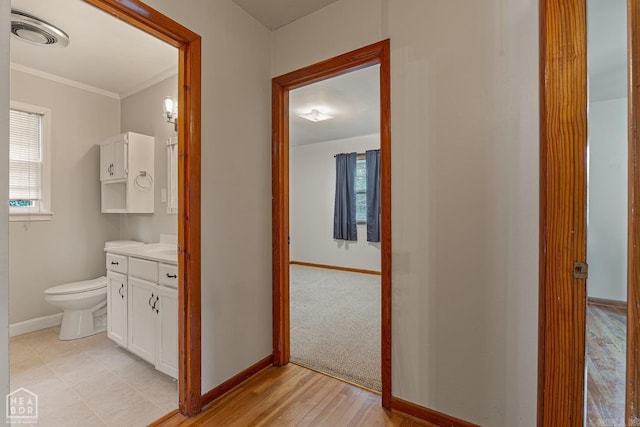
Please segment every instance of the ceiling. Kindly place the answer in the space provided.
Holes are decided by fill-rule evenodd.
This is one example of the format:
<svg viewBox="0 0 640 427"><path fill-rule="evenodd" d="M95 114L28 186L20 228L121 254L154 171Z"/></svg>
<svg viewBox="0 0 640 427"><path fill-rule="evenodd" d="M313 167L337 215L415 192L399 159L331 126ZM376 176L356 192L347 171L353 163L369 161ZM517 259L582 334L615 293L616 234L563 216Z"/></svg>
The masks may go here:
<svg viewBox="0 0 640 427"><path fill-rule="evenodd" d="M58 48L37 46L26 43L12 36L11 41L11 60L13 68L31 71L36 70L98 89L119 98L125 97L176 73L178 64L178 53L177 49L101 11L81 0L57 0L53 1L31 0L11 0L12 8L31 14L60 28L70 36L70 44L65 48Z"/></svg>
<svg viewBox="0 0 640 427"><path fill-rule="evenodd" d="M289 118L290 144L294 146L378 133L380 128L380 120L379 64L338 76L295 89L290 91L289 106ZM330 120L315 122L299 117L300 114L309 113L313 108L335 117Z"/></svg>
<svg viewBox="0 0 640 427"><path fill-rule="evenodd" d="M45 74L84 85L116 98L123 98L176 73L178 56L175 48L97 9L81 0L12 0L12 8L34 15L62 29L70 36L70 44L64 49L31 45L11 36L11 59L13 68L39 74ZM319 82L291 91L290 106L290 140L297 145L344 138L379 132L379 67L375 66ZM325 6L336 0L233 0L270 28L276 28ZM317 107L335 116L332 120L314 123L296 116Z"/></svg>
<svg viewBox="0 0 640 427"><path fill-rule="evenodd" d="M322 8L338 0L232 0L239 6L269 29L274 30Z"/></svg>

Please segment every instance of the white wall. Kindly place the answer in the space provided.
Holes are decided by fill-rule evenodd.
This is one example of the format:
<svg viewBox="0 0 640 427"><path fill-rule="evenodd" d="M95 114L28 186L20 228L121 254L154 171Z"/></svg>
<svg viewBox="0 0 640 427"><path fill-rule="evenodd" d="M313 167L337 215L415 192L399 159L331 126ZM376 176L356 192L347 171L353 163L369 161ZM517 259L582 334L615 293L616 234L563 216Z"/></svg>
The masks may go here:
<svg viewBox="0 0 640 427"><path fill-rule="evenodd" d="M270 32L230 0L192 0L187 4L170 0L147 0L149 4L202 36L202 334L202 390L206 392L272 353L271 210Z"/></svg>
<svg viewBox="0 0 640 427"><path fill-rule="evenodd" d="M167 203L161 200L161 189L167 189L167 141L170 137L177 136L173 125L168 123L162 115L162 108L164 97L170 96L177 100L178 81L177 74L142 91L121 100L121 132L131 131L155 137L155 146L154 161L155 165L154 184L154 198L155 210L153 214L112 214L120 218L121 234L122 238L138 240L146 242L158 242L160 234L177 235L177 214L167 214Z"/></svg>
<svg viewBox="0 0 640 427"><path fill-rule="evenodd" d="M9 269L8 215L8 207L4 206L0 211L0 398L4 398L9 392L9 361L8 344L9 330L8 326L9 290ZM9 84L9 48L10 14L10 2L0 2L0 34L5 35L0 37L0 164L8 164L9 140L9 95L10 91ZM8 200L8 175L6 171L0 175L0 200ZM0 404L0 423L4 423L6 419L6 406Z"/></svg>
<svg viewBox="0 0 640 427"><path fill-rule="evenodd" d="M379 271L381 262L380 243L367 243L366 224L357 225L358 241L352 242L333 240L333 226L335 187L335 154L349 152L363 153L367 150L380 148L380 136L376 134L311 144L292 146L290 150L290 233L291 237L290 252L290 260L295 261Z"/></svg>
<svg viewBox="0 0 640 427"><path fill-rule="evenodd" d="M589 172L588 197L587 261L589 265L588 292L589 297L621 301L627 301L627 197L628 181L627 98L589 103Z"/></svg>
<svg viewBox="0 0 640 427"><path fill-rule="evenodd" d="M393 302L392 327L392 395L484 426L530 426L536 419L537 378L539 113L538 108L538 4L535 0L468 1L431 0L342 0L273 32L272 76L279 75L385 38L391 37L392 209Z"/></svg>
<svg viewBox="0 0 640 427"><path fill-rule="evenodd" d="M105 274L104 251L104 242L119 238L119 218L100 213L99 148L96 144L108 137L120 133L120 105L119 100L48 80L18 71L11 70L11 99L51 109L51 174L52 210L54 214L51 221L10 222L10 324L61 312L44 301L44 290L54 285L97 277Z"/></svg>

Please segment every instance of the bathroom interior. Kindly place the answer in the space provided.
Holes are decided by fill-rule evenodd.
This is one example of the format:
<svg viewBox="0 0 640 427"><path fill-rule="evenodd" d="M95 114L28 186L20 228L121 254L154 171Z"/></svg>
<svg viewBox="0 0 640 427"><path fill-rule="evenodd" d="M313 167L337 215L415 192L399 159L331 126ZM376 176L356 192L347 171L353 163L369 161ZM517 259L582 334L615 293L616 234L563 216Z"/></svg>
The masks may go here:
<svg viewBox="0 0 640 427"><path fill-rule="evenodd" d="M12 0L11 75L11 145L19 133L13 125L34 117L42 139L40 150L26 161L40 166L27 168L26 177L42 189L11 188L9 245L10 249L10 383L12 391L22 387L39 396L39 425L121 425L125 421L142 426L177 408L178 291L177 242L177 132L178 50L79 0L40 1Z"/></svg>

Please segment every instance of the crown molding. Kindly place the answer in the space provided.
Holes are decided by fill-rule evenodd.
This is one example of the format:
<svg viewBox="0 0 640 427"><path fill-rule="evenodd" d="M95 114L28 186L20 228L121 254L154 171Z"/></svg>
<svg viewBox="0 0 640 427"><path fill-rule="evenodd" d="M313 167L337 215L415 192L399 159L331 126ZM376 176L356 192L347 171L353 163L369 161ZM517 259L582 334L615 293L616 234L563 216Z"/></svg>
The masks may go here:
<svg viewBox="0 0 640 427"><path fill-rule="evenodd" d="M119 98L123 99L142 91L172 76L177 75L177 71L178 71L176 66L172 66L151 78L133 87L128 90L121 93Z"/></svg>
<svg viewBox="0 0 640 427"><path fill-rule="evenodd" d="M101 95L120 100L121 98L119 94L69 79L29 67L19 64L11 62L10 67L11 69L29 74L38 77L59 83L76 88Z"/></svg>

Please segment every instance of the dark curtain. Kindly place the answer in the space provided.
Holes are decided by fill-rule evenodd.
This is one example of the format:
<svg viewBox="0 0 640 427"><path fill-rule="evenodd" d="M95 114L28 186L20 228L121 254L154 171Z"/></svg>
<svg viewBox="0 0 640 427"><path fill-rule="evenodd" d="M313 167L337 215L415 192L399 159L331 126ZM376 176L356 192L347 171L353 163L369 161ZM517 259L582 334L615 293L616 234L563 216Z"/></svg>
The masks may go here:
<svg viewBox="0 0 640 427"><path fill-rule="evenodd" d="M349 153L335 155L336 161L336 184L335 197L333 238L338 240L357 241L356 200L355 185L357 153Z"/></svg>
<svg viewBox="0 0 640 427"><path fill-rule="evenodd" d="M366 187L367 217L367 241L372 242L380 242L380 165L379 150L368 150L366 153L366 175L367 180Z"/></svg>

